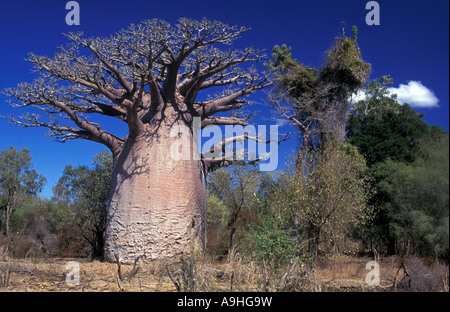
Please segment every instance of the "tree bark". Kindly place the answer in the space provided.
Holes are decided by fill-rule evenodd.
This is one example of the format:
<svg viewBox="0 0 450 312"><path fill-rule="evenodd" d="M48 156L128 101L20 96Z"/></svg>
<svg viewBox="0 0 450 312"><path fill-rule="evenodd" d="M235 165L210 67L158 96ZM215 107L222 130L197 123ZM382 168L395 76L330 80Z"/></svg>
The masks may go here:
<svg viewBox="0 0 450 312"><path fill-rule="evenodd" d="M184 253L189 253L194 249L203 249L205 245L206 221L205 174L200 160L178 160L171 158L171 147L178 138L170 136L170 131L175 124L181 122L174 118L166 118L155 127L148 126L145 134L137 137L128 137L120 154L116 157L112 176L110 202L108 210L104 257L106 261L115 261L117 255L122 263L131 262L138 256L151 260L169 258Z"/></svg>
<svg viewBox="0 0 450 312"><path fill-rule="evenodd" d="M314 261L317 259L319 243L320 229L321 228L311 223L310 222L307 230L308 242L308 251L310 255L313 259Z"/></svg>
<svg viewBox="0 0 450 312"><path fill-rule="evenodd" d="M10 217L12 213L15 209L16 201L16 188L12 188L8 190L8 196L5 214L6 230L6 237L9 238L10 234Z"/></svg>

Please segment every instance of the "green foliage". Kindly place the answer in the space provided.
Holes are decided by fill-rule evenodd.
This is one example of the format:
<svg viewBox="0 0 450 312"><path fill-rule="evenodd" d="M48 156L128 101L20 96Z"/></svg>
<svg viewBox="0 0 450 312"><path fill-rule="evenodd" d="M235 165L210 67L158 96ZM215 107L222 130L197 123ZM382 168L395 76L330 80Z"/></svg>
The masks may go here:
<svg viewBox="0 0 450 312"><path fill-rule="evenodd" d="M357 149L348 143L335 144L308 158L309 164L300 164L308 166L311 170L306 171L298 169L292 172L288 170L272 177L271 183L266 186L267 193L258 214L257 222L248 226L248 232L246 236L253 258L270 265L272 269L277 270L294 258L298 257L301 262L314 260L319 246L324 253L345 253L351 251L348 243L354 229L368 221L371 215L371 210L366 204L368 193L368 187L366 179L367 168L363 157L359 154ZM304 172L304 176L299 176L297 172Z"/></svg>
<svg viewBox="0 0 450 312"><path fill-rule="evenodd" d="M370 64L363 61L361 55L360 49L357 45L356 39L351 39L344 36L341 36L332 48L328 51L325 64L321 71L321 79L340 85L345 85L346 91L351 93L365 85L368 79L371 68Z"/></svg>
<svg viewBox="0 0 450 312"><path fill-rule="evenodd" d="M448 261L448 228L444 228L448 221L448 183L449 177L448 134L438 127L431 127L422 119L423 115L417 113L408 105L398 103L395 95L390 95L387 89L392 83L392 78L385 76L371 82L365 88L366 98L354 105L352 114L347 123L347 134L350 142L358 147L370 168L372 195L369 202L377 208L372 223L359 233L366 243L378 249L387 248L388 253L415 253L427 256L433 256Z"/></svg>
<svg viewBox="0 0 450 312"><path fill-rule="evenodd" d="M253 168L251 169L245 166L231 166L233 167L219 169L214 172L209 174L208 179L208 193L215 196L226 205L229 207L230 211L243 208L244 209L252 207L254 202L258 200L258 193L259 185L263 173Z"/></svg>
<svg viewBox="0 0 450 312"><path fill-rule="evenodd" d="M108 199L112 167L112 156L107 150L93 157L93 168L89 168L85 166L74 167L70 165L67 165L64 170L63 175L53 189L56 199L65 203L78 204L86 202L95 206L105 206Z"/></svg>
<svg viewBox="0 0 450 312"><path fill-rule="evenodd" d="M52 201L38 197L24 196L21 201L20 207L18 207L11 217L11 227L14 232L25 234L34 234L38 235L43 233L46 234L57 234L65 224L67 222L71 219L71 214L66 205L58 204Z"/></svg>
<svg viewBox="0 0 450 312"><path fill-rule="evenodd" d="M365 161L359 152L350 144L342 142L344 126L349 112L349 97L366 83L371 68L370 64L363 61L357 42L357 30L354 26L352 40L343 35L338 38L331 49L327 51L324 63L320 68L307 67L292 58L291 48L284 45L274 47L271 61L268 67L277 77L276 92L270 98L278 112L299 128L302 136L301 141L302 146L297 159L296 169L284 200L288 202L289 209L285 212L299 243L306 239L308 243L307 253L315 257L320 243L329 251L333 249L336 253L347 251L346 244L349 234L355 227L365 222L368 216L368 208L366 204L368 191L367 182L364 177L367 169ZM297 250L301 253L306 250Z"/></svg>
<svg viewBox="0 0 450 312"><path fill-rule="evenodd" d="M276 216L272 213L267 213L260 216L259 223L254 227L248 227L248 233L246 237L249 241L252 247L251 250L253 258L262 264L263 259L266 264L270 265L272 269L276 271L290 260L294 258L298 250L297 245L297 238L292 235L292 230L286 222L287 218L281 215Z"/></svg>
<svg viewBox="0 0 450 312"><path fill-rule="evenodd" d="M377 189L388 199L384 203L384 212L388 217L389 227L397 242L397 251L404 253L412 252L427 256L433 256L448 261L448 250L449 232L447 227L449 215L449 155L448 134L443 133L441 138L435 141L429 138L421 140L421 148L423 156L417 158L414 162L410 164L388 160L376 166L378 177Z"/></svg>
<svg viewBox="0 0 450 312"><path fill-rule="evenodd" d="M230 217L230 211L227 205L219 199L214 195L208 195L206 202L207 216L207 228L215 228L224 229Z"/></svg>
<svg viewBox="0 0 450 312"><path fill-rule="evenodd" d="M104 236L106 225L107 208L109 199L109 189L111 181L111 175L113 163L112 156L109 152L105 151L94 157L92 169L85 166L74 167L67 165L62 176L53 188L54 200L68 205L73 214L73 222L81 228L83 232L83 237L88 241L92 248L92 257L101 258L103 250Z"/></svg>
<svg viewBox="0 0 450 312"><path fill-rule="evenodd" d="M247 231L245 236L250 256L260 264L263 262L276 272L299 254L302 239L296 235L295 228L292 218L292 214L294 201L293 190L293 176L288 171L269 175L265 175L261 187L262 200L258 210L257 219L253 224L246 223Z"/></svg>
<svg viewBox="0 0 450 312"><path fill-rule="evenodd" d="M46 180L43 176L39 174L32 168L31 155L28 149L24 148L20 151L18 151L12 146L8 149L0 152L0 194L7 194L12 191L20 193L24 193L34 195L42 190Z"/></svg>
<svg viewBox="0 0 450 312"><path fill-rule="evenodd" d="M264 64L272 71L275 71L279 73L285 73L289 70L299 65L296 60L292 58L292 51L291 47L287 47L284 43L282 46L275 45L273 49L271 54L272 58L268 64Z"/></svg>
<svg viewBox="0 0 450 312"><path fill-rule="evenodd" d="M250 169L246 166L232 166L227 168L223 168L210 173L208 177L208 191L207 208L208 210L207 221L210 227L214 227L219 233L218 241L224 241L228 240L228 252L230 252L235 245L236 236L242 236L242 224L244 224L246 219L251 218L253 213L261 200L259 193L259 187L263 173L255 169ZM212 221L216 217L219 219Z"/></svg>
<svg viewBox="0 0 450 312"><path fill-rule="evenodd" d="M366 116L370 113L371 115L380 116L386 111L391 110L396 110L399 106L396 100L397 96L396 94L390 94L388 90L389 86L393 85L393 79L389 75L385 75L380 78L368 82L364 89L366 95L365 99L355 103L352 109L354 114L358 116Z"/></svg>
<svg viewBox="0 0 450 312"><path fill-rule="evenodd" d="M25 194L34 195L41 191L46 181L45 177L39 174L32 168L31 155L29 150L24 148L19 152L12 146L8 149L0 152L0 197L3 197L5 213L5 232L7 237L10 234L9 223L11 215L17 207L17 203L20 197Z"/></svg>
<svg viewBox="0 0 450 312"><path fill-rule="evenodd" d="M287 91L290 97L296 98L297 97L312 97L312 93L318 82L318 71L317 69L300 64L294 59L292 59L291 48L283 44L281 48L277 45L273 48L272 55L272 59L267 66L269 70L276 74L278 81L277 87L281 93Z"/></svg>
<svg viewBox="0 0 450 312"><path fill-rule="evenodd" d="M356 42L356 37L351 39L341 35L331 49L326 52L326 57L322 66L318 68L303 65L292 58L291 51L286 45L274 47L271 61L268 66L269 70L276 76L277 80L275 91L269 97L274 107L282 117L287 119L300 130L301 134L302 153L299 157L307 156L308 153L314 153L322 148L321 145L325 145L328 140L341 140L349 110L349 97L366 83L370 70L370 64L363 61L361 54Z"/></svg>
<svg viewBox="0 0 450 312"><path fill-rule="evenodd" d="M311 96L321 84L328 82L344 88L346 92L353 92L364 85L368 79L368 76L371 68L370 64L363 61L356 41L357 35L357 29L354 25L352 29L353 33L353 38L351 39L344 36L339 37L333 47L327 52L324 66L320 70L300 64L297 60L292 58L292 49L284 44L281 47L277 45L273 48L271 61L266 65L271 72L275 73L278 79L278 88L283 91L287 91L291 97Z"/></svg>
<svg viewBox="0 0 450 312"><path fill-rule="evenodd" d="M309 252L315 255L320 242L325 242L324 246L329 252L340 253L349 251L346 243L349 233L358 226L366 222L370 215L370 210L366 203L369 193L368 184L366 178L367 169L364 159L353 146L348 143L332 144L313 157L308 157L301 165L314 169L307 171L300 169L305 174L297 179L295 186L295 217L300 223L301 230L307 233L309 244Z"/></svg>
<svg viewBox="0 0 450 312"><path fill-rule="evenodd" d="M357 40L358 33L358 29L357 26L353 25L352 28L352 33L353 35L352 40L356 42Z"/></svg>
<svg viewBox="0 0 450 312"><path fill-rule="evenodd" d="M414 160L418 150L420 138L429 132L430 128L428 124L420 118L424 117L417 113L408 105L402 105L396 101L395 96L390 96L387 91L387 86L393 82L389 76L384 76L381 80L377 80L372 82L367 86L366 91L367 98L356 104L350 117L347 123L347 135L351 143L357 146L366 159L369 166L382 162L389 158L396 161L406 162L410 163Z"/></svg>

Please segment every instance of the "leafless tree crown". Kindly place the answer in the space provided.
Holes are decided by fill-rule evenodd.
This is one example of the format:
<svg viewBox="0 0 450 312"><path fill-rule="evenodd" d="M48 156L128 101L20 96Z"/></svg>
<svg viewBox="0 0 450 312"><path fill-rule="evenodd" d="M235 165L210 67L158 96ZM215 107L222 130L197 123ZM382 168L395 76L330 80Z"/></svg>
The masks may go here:
<svg viewBox="0 0 450 312"><path fill-rule="evenodd" d="M70 139L83 138L104 144L115 153L121 150L125 139L108 132L99 124L93 121L93 115L99 114L121 120L128 125L129 135L139 136L161 121L165 108L171 107L178 112L180 118L190 124L195 116L201 117L203 127L209 125L247 125L247 118L232 114L228 117L216 117L215 113L236 110L249 102L244 97L255 91L271 84L267 75L258 73L253 66L238 66L248 62L258 62L263 56L263 52L252 48L241 50L230 48L230 44L248 30L244 27L230 26L223 23L204 19L200 21L181 18L175 26L158 19L148 20L138 24L134 24L108 37L85 38L81 32L65 34L70 42L59 47L53 57L41 56L31 53L28 58L39 76L33 83L20 83L17 87L5 90L9 103L15 107L33 107L41 111L44 115L28 112L19 117L8 116L15 124L27 127L44 127L49 129L48 134L63 142ZM200 101L199 91L218 86L221 91Z"/></svg>

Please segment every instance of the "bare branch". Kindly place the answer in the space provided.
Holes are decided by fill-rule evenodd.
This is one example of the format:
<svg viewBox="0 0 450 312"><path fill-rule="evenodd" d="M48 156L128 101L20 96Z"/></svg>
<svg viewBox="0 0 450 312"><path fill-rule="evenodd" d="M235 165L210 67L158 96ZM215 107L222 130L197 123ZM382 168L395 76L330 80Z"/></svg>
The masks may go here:
<svg viewBox="0 0 450 312"><path fill-rule="evenodd" d="M255 91L271 85L272 85L272 82L268 82L266 77L260 81L254 84L249 84L244 88L239 91L233 93L215 100L205 103L199 103L199 106L196 110L198 114L204 118L206 118L216 113L241 108L243 105L248 103L247 101L239 100L239 98L243 97L252 93Z"/></svg>
<svg viewBox="0 0 450 312"><path fill-rule="evenodd" d="M202 83L201 84L199 89L201 90L206 89L212 87L223 86L232 84L236 82L240 79L246 78L243 76L238 75L229 79L224 80L220 80L226 75L219 76L221 77L211 79Z"/></svg>
<svg viewBox="0 0 450 312"><path fill-rule="evenodd" d="M27 127L38 126L49 128L51 134L61 141L77 138L83 138L107 144L111 149L122 145L123 141L101 129L100 125L92 121L91 114L99 114L119 119L127 123L131 135L145 133L151 128L159 129L158 125L167 115L166 109L171 108L170 114L179 114L170 118L179 118L188 123L196 116L202 116L202 128L211 125L247 125L248 117L211 117L216 113L239 109L250 102L243 97L272 84L266 74L259 75L253 67L242 69L238 67L244 63L258 61L264 56L264 52L251 48L240 50L226 47L245 32L248 28L228 25L220 22L204 19L199 21L183 18L174 26L158 19L148 20L138 24L132 24L127 28L107 37L85 38L81 32L67 33L68 43L58 48L53 58L29 53L29 59L39 77L31 84L22 84L6 93L13 99L9 101L14 107L33 107L47 115L47 124L32 114L24 115L20 118L14 118L13 123ZM205 102L196 101L200 92L215 87L222 91L217 97L209 97ZM64 124L68 119L75 124Z"/></svg>
<svg viewBox="0 0 450 312"><path fill-rule="evenodd" d="M205 171L208 173L212 172L220 168L234 165L235 166L240 166L251 165L255 166L263 159L261 158L256 159L251 161L245 160L230 159L225 156L222 156L222 157L214 159L204 159L202 160L205 168Z"/></svg>
<svg viewBox="0 0 450 312"><path fill-rule="evenodd" d="M277 140L265 139L262 138L263 134L262 134L255 136L250 136L247 132L243 134L242 135L225 138L219 143L217 144L208 151L208 153L212 154L218 152L216 151L220 151L224 154L226 153L225 148L229 145L237 142L242 143L246 140L252 140L259 143L263 143L268 144L273 141L278 142L276 143L280 142Z"/></svg>
<svg viewBox="0 0 450 312"><path fill-rule="evenodd" d="M70 94L70 88L58 88L53 82L46 84L44 80L38 80L33 84L20 84L17 88L11 89L7 89L3 92L11 98L7 100L13 106L17 108L31 106L40 110L48 114L48 120L44 123L39 120L39 115L27 113L21 116L22 122L13 117L8 117L14 124L26 127L45 127L51 130L51 133L59 140L64 142L69 139L80 138L87 139L105 144L111 149L116 149L122 144L122 140L102 130L98 124L88 121L86 117L79 113L84 110L88 111L89 108L78 105L71 101ZM56 115L63 119L70 119L79 129L68 126L60 126ZM66 99L67 103L62 102Z"/></svg>
<svg viewBox="0 0 450 312"><path fill-rule="evenodd" d="M188 60L185 66L189 66L191 74L184 77L185 78L179 85L179 90L181 95L185 96L185 103L190 104L194 102L199 90L205 89L211 87L229 85L237 82L240 80L246 80L250 83L257 80L254 69L247 73L235 67L237 65L246 62L257 62L263 56L262 52L251 49L247 49L244 51L237 50L221 51L213 47L208 50L199 50L194 53L195 58ZM226 79L223 78L230 77Z"/></svg>
<svg viewBox="0 0 450 312"><path fill-rule="evenodd" d="M247 123L248 118L227 117L209 117L202 120L201 125L202 128L213 125L235 125L248 126L248 121Z"/></svg>
<svg viewBox="0 0 450 312"><path fill-rule="evenodd" d="M120 84L127 92L131 93L133 89L133 84L126 80L126 79L121 73L116 66L107 61L107 59L103 56L101 54L97 47L94 46L87 41L86 40L82 40L80 36L75 33L69 33L67 36L82 46L92 51L98 60L106 66L112 75ZM90 41L95 44L97 41Z"/></svg>
<svg viewBox="0 0 450 312"><path fill-rule="evenodd" d="M35 114L27 114L29 113L20 116L20 120L13 116L2 116L9 119L13 124L27 128L30 127L41 127L49 129L46 135L54 137L59 142L63 143L69 140L79 139L79 138L101 143L107 146L113 153L117 153L123 145L123 139L119 138L99 129L98 134L94 135L87 131L68 126L61 126L56 118L50 116L45 122L40 121L40 116Z"/></svg>

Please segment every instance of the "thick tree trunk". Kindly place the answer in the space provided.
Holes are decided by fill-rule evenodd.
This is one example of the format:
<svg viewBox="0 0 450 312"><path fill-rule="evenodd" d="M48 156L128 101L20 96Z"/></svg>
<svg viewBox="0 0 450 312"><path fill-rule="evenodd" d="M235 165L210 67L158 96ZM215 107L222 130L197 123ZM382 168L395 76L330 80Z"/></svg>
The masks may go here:
<svg viewBox="0 0 450 312"><path fill-rule="evenodd" d="M204 249L205 244L206 222L205 177L200 160L174 160L170 152L172 144L180 138L170 136L170 130L175 125L162 122L155 133L135 138L128 138L123 149L115 162L112 177L110 205L108 210L104 257L106 261L115 261L116 254L122 262L132 262L138 256L151 260L168 258L184 253L189 253L194 248Z"/></svg>

